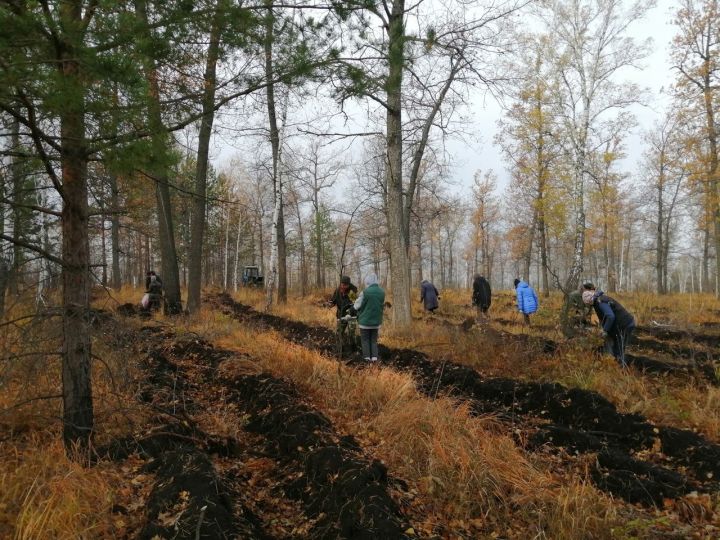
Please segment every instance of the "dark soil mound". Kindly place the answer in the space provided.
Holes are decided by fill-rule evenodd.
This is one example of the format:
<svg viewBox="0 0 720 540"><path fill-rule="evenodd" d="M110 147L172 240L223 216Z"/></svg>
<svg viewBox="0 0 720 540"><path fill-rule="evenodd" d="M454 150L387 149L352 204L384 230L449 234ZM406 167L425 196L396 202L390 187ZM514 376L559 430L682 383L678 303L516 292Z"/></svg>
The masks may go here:
<svg viewBox="0 0 720 540"><path fill-rule="evenodd" d="M211 436L196 427L187 413L195 408L186 391L188 384L179 368L167 359L157 344L167 337L167 331L147 327L131 338L116 330L116 340L118 344L138 343L139 339L154 344L142 365L146 374L138 398L155 403L155 409L171 411L170 415L159 414L153 421L154 425L141 436L113 441L107 449L98 451L114 459L124 459L134 452L150 460L144 470L155 474L155 483L146 505L147 523L139 535L142 539L163 538L185 539L266 538L257 517L241 504L233 507L233 503L207 454L235 455L236 440ZM184 422L165 423L168 417L186 416Z"/></svg>
<svg viewBox="0 0 720 540"><path fill-rule="evenodd" d="M172 383L182 397L183 406L187 406L186 390L190 384L185 379L183 364L173 362L174 358L189 362L206 373L205 386L222 386L227 402L236 403L250 415L245 429L263 436L264 455L274 459L284 467L286 482L284 488L287 495L303 502L307 514L316 519L311 538L403 538L407 526L398 507L389 494L387 470L380 462L366 460L354 439L336 435L329 420L325 416L303 404L300 394L290 383L267 374L239 376L230 380L216 379L216 366L234 353L217 349L203 339L188 336L178 339L164 331L156 333L148 330L146 338L152 344L147 355L148 372L156 393L167 399L162 386ZM193 441L198 438L194 428L190 426L164 437L149 437L139 442L144 450L158 451L163 442L169 446L162 455L172 456L176 450L182 452L182 439ZM160 490L157 495L169 504L167 497L185 490L181 487L176 490ZM212 483L200 472L189 478L188 482L203 481L212 487ZM171 465L168 469L178 474L180 485L184 476L177 471L177 465Z"/></svg>
<svg viewBox="0 0 720 540"><path fill-rule="evenodd" d="M633 458L625 454L611 450L604 450L598 454L597 462L598 466L593 473L593 479L600 488L621 497L628 502L662 506L664 498L676 498L693 490L693 488L681 474Z"/></svg>
<svg viewBox="0 0 720 540"><path fill-rule="evenodd" d="M126 303L117 307L116 312L122 316L131 317L139 315L140 308L134 304L130 303Z"/></svg>
<svg viewBox="0 0 720 540"><path fill-rule="evenodd" d="M193 540L197 538L216 539L237 538L240 531L235 527L232 506L209 458L191 446L187 446L180 449L163 453L146 468L148 472L154 472L158 479L148 499L146 508L149 522L140 534L141 539L164 538L172 538ZM252 528L248 531L258 535L259 530Z"/></svg>
<svg viewBox="0 0 720 540"><path fill-rule="evenodd" d="M286 382L266 374L239 377L227 382L238 402L243 404L251 414L247 429L263 435L267 441L265 451L280 462L301 464L304 472L288 483L286 490L289 496L302 500L311 515L318 518L315 533L322 538L351 538L355 539L392 538L403 538L406 529L399 509L388 493L388 479L386 467L378 461L367 462L358 451L357 443L351 438L341 438L334 434L330 421L323 415L303 405L295 389Z"/></svg>
<svg viewBox="0 0 720 540"><path fill-rule="evenodd" d="M636 333L652 336L659 339L666 340L688 340L696 343L703 344L716 349L720 346L720 334L713 334L665 327L645 326L639 326Z"/></svg>
<svg viewBox="0 0 720 540"><path fill-rule="evenodd" d="M687 430L670 427L662 427L660 431L660 438L663 452L691 470L702 479L709 479L720 480L720 446L711 443L697 433Z"/></svg>
<svg viewBox="0 0 720 540"><path fill-rule="evenodd" d="M692 347L688 347L677 343L660 341L650 338L634 338L632 345L647 350L663 353L674 358L678 357L692 359L696 357L707 358L712 359L712 354Z"/></svg>

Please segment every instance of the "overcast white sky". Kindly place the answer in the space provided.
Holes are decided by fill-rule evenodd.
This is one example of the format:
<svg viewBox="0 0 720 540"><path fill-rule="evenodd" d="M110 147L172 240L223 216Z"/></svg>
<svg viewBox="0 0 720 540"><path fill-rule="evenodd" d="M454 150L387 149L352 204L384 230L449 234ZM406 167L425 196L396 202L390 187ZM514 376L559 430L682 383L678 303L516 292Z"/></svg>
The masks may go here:
<svg viewBox="0 0 720 540"><path fill-rule="evenodd" d="M657 0L657 6L651 9L644 19L637 21L630 26L631 36L642 42L649 37L653 39L652 53L645 61L642 69L625 71L623 77L648 87L650 100L646 106L637 105L632 109L638 120L638 125L626 142L627 158L623 165L624 171L633 174L638 170L638 163L642 156L643 147L641 137L642 131L650 128L661 113L666 99L662 91L672 86L675 75L670 69L669 56L669 44L675 31L671 21L678 6L675 0ZM454 140L449 142L448 149L452 156L450 178L458 191L469 191L475 171L493 169L499 177L499 192L506 186L509 177L499 149L492 143L497 130L497 122L503 110L491 95L478 93L471 97L470 111L473 138L466 137L464 141ZM215 166L221 168L227 165L232 157L246 153L247 141L234 139L226 132L215 138ZM345 129L353 130L346 125Z"/></svg>

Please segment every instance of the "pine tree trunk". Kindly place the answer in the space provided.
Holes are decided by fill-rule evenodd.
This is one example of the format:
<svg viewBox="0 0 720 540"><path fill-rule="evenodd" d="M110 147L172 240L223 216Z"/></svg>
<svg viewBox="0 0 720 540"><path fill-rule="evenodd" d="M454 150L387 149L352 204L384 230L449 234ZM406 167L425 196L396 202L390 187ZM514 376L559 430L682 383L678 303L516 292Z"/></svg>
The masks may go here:
<svg viewBox="0 0 720 540"><path fill-rule="evenodd" d="M402 140L402 79L405 60L404 51L405 36L404 31L404 0L394 0L389 20L388 35L388 55L387 100L386 127L387 149L385 179L387 198L387 218L393 300L393 322L400 326L409 326L411 322L410 278L406 238L404 232L404 220Z"/></svg>
<svg viewBox="0 0 720 540"><path fill-rule="evenodd" d="M120 225L119 208L120 204L119 197L119 193L116 176L111 174L109 178L111 194L111 204L112 212L110 217L111 225L111 242L112 258L111 281L111 287L115 290L119 290L122 284L120 266Z"/></svg>
<svg viewBox="0 0 720 540"><path fill-rule="evenodd" d="M163 157L167 155L168 138L162 118L157 68L151 59L145 59L145 67L150 93L148 97L148 120L151 132L151 143L153 156L157 159L152 171L152 176L156 186L156 194L160 251L161 251L162 275L167 313L172 315L182 313L182 306L178 260L174 234L174 226L169 184L169 175ZM146 0L135 0L137 14L144 26L148 26L148 18Z"/></svg>
<svg viewBox="0 0 720 540"><path fill-rule="evenodd" d="M62 257L64 265L62 272L63 290L63 351L62 374L63 398L63 440L68 451L72 453L77 450L84 454L90 444L94 424L91 379L91 344L88 312L89 308L90 260L88 224L87 156L85 146L84 85L82 71L77 57L76 36L64 34L62 43L58 48L58 61L59 74L69 89L60 117L60 158L63 202L62 217ZM82 18L82 1L67 1L60 5L60 17L63 22L62 28L76 28Z"/></svg>
<svg viewBox="0 0 720 540"><path fill-rule="evenodd" d="M23 178L21 162L19 157L11 157L12 161L10 169L12 180L12 199L15 204L13 207L13 239L17 241L22 241L23 219L23 215L25 211L22 207L23 199ZM20 274L24 256L23 248L17 242L12 245L12 268L10 272L8 286L10 294L17 295L19 291ZM12 121L10 129L11 133L10 138L11 149L15 151L20 151L19 128L19 123L16 119Z"/></svg>
<svg viewBox="0 0 720 540"><path fill-rule="evenodd" d="M203 114L198 135L198 146L194 187L194 193L190 244L188 258L188 300L187 307L190 314L199 311L201 300L203 251L206 214L206 199L209 147L214 119L214 111L216 88L216 69L220 48L220 31L221 17L219 3L216 3L205 66L202 105ZM226 289L227 282L227 272L224 280Z"/></svg>

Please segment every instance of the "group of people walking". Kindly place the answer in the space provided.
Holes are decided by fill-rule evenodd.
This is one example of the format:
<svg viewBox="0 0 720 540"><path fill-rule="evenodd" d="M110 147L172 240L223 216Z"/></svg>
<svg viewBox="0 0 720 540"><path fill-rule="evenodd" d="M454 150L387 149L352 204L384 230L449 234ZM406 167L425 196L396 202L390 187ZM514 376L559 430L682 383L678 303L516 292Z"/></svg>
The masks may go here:
<svg viewBox="0 0 720 540"><path fill-rule="evenodd" d="M618 301L599 290L591 282L586 282L576 291L571 292L566 299L561 316L561 325L566 335L571 336L580 328L590 326L590 316L593 311L597 316L605 343L605 350L614 357L622 367L626 367L625 350L636 326L634 317ZM358 290L348 276L343 276L329 303L337 307L337 330L341 340L351 346L354 338L354 323L359 326L363 358L369 362L376 362L378 358L378 335L382 322L386 295L374 273L365 277L365 289L358 295ZM539 301L536 292L527 282L518 278L514 280L517 309L522 316L524 324L530 326L530 315L538 311ZM478 319L488 321L492 298L490 283L484 276L477 274L473 278L472 291L472 305L477 309ZM438 309L440 296L438 289L428 280L422 280L420 288L420 299L426 312L432 313Z"/></svg>

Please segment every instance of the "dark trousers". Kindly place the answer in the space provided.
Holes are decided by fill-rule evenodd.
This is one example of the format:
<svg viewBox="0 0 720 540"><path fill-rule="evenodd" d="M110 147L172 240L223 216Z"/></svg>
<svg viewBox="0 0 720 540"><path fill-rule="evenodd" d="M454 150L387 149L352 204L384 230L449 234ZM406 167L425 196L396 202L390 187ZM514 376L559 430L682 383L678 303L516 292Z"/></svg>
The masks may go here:
<svg viewBox="0 0 720 540"><path fill-rule="evenodd" d="M615 328L609 333L606 339L606 349L608 353L613 355L618 362L623 367L627 367L627 363L625 357L625 350L632 338L632 334L636 326L632 325L625 328Z"/></svg>
<svg viewBox="0 0 720 540"><path fill-rule="evenodd" d="M363 357L366 358L378 358L378 341L379 329L367 329L361 328L360 333Z"/></svg>

